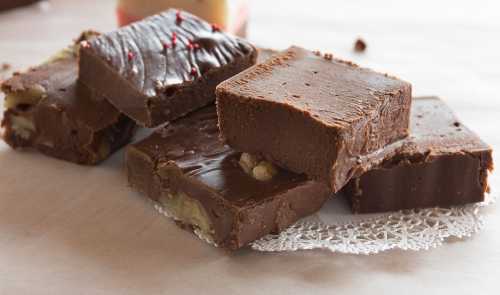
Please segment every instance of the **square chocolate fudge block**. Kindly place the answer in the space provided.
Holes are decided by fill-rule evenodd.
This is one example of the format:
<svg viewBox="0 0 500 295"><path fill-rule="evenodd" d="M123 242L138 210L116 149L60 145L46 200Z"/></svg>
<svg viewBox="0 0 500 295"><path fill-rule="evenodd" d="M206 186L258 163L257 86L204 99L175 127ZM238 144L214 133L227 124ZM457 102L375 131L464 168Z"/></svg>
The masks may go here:
<svg viewBox="0 0 500 295"><path fill-rule="evenodd" d="M350 201L354 213L369 213L417 208L434 207L445 207L483 201L485 193L488 189L488 171L493 168L491 148L458 120L448 106L440 99L436 97L422 97L413 99L411 115L411 124L410 137L399 142L396 148L385 155L378 167L351 181L343 190Z"/></svg>
<svg viewBox="0 0 500 295"><path fill-rule="evenodd" d="M105 96L113 105L143 126L153 127L165 122L179 118L192 111L212 103L215 99L215 87L222 81L256 63L257 50L246 41L223 32L215 25L210 24L184 11L169 10L161 14L150 17L84 43L81 47L80 80L90 88Z"/></svg>
<svg viewBox="0 0 500 295"><path fill-rule="evenodd" d="M44 64L30 69L24 73L18 73L2 84L2 90L6 95L4 104L6 108L2 124L4 128L4 141L14 148L34 148L48 155L65 160L81 164L96 164L105 159L116 150L130 141L136 128L135 123L117 110L108 102L76 81L78 77L77 44L62 51ZM94 32L85 32L78 41L96 36Z"/></svg>
<svg viewBox="0 0 500 295"><path fill-rule="evenodd" d="M390 143L405 137L408 133L409 112L411 103L411 85L404 81L357 66L351 63L333 58L330 54L323 55L297 47L292 47L267 61L241 73L220 84L216 89L220 131L225 142L237 150L264 156L268 160L297 173L305 173L311 178L329 183L334 192L340 190L357 172L356 166L360 156L371 153Z"/></svg>
<svg viewBox="0 0 500 295"><path fill-rule="evenodd" d="M172 123L148 138L127 148L126 161L128 180L131 186L156 202L182 225L191 229L221 247L229 249L238 249L267 234L281 231L301 218L318 211L331 194L328 186L322 183L308 180L304 175L300 175L280 169L265 161L233 150L221 143L218 138L217 117L215 106L208 106Z"/></svg>

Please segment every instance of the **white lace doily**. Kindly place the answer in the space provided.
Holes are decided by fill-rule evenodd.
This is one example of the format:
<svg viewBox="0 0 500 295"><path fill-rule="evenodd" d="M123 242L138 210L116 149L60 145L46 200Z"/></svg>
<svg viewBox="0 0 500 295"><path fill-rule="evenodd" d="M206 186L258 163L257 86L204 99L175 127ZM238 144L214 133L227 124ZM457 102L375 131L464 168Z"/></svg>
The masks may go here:
<svg viewBox="0 0 500 295"><path fill-rule="evenodd" d="M365 214L355 215L351 213L344 198L338 197L328 202L317 214L301 220L284 231L276 235L268 235L250 244L252 249L264 252L276 252L321 249L348 254L374 254L392 249L413 250L425 250L442 245L445 240L452 237L461 238L469 237L480 230L483 225L483 219L480 214L481 208L494 203L496 199L495 195L488 194L485 202L459 206L447 209L441 208L434 208L403 211L379 214ZM154 201L154 207L160 214L175 220L176 216ZM195 230L195 234L201 239L213 245L218 246L209 238Z"/></svg>
<svg viewBox="0 0 500 295"><path fill-rule="evenodd" d="M277 235L269 235L251 244L252 249L267 252L325 249L334 252L353 254L373 254L392 249L413 250L425 250L442 245L445 240L452 237L461 238L469 237L480 230L483 225L483 220L480 214L481 208L494 202L496 198L489 194L486 202L455 207L449 209L435 208L416 210L409 210L382 214L356 215L350 214L344 200L340 198L333 200L314 216L304 219Z"/></svg>

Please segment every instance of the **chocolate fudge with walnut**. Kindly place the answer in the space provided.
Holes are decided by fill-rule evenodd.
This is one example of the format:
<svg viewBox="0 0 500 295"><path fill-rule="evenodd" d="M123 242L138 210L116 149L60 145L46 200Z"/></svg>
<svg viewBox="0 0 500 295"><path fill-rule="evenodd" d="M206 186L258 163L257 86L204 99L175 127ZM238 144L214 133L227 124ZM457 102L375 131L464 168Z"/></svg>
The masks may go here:
<svg viewBox="0 0 500 295"><path fill-rule="evenodd" d="M409 114L411 102L411 85L399 79L367 69L359 67L355 64L334 58L330 53L324 55L297 47L293 47L221 83L216 89L220 131L223 138L228 145L238 150L262 156L268 160L296 173L304 173L314 179L328 183L334 192L338 191L353 177L358 176L356 166L360 156L367 155L408 135Z"/></svg>
<svg viewBox="0 0 500 295"><path fill-rule="evenodd" d="M135 123L117 110L106 100L78 82L78 42L96 37L97 33L88 31L82 34L75 44L53 56L50 60L23 73L17 73L13 77L2 83L2 90L6 95L4 103L6 109L2 123L5 142L14 148L34 148L45 154L61 159L81 164L94 165L107 158L116 150L130 141L136 129Z"/></svg>

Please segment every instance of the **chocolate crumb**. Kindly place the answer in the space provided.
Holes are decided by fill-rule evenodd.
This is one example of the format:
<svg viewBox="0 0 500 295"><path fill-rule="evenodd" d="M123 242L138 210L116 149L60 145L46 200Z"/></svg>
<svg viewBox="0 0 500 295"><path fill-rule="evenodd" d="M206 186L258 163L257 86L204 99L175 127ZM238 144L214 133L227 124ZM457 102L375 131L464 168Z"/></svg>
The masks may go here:
<svg viewBox="0 0 500 295"><path fill-rule="evenodd" d="M366 42L362 39L360 38L358 38L355 43L354 46L354 51L357 52L364 52L366 50L367 46Z"/></svg>
<svg viewBox="0 0 500 295"><path fill-rule="evenodd" d="M325 53L324 56L324 58L327 60L331 60L329 61L333 60L333 54L329 53Z"/></svg>

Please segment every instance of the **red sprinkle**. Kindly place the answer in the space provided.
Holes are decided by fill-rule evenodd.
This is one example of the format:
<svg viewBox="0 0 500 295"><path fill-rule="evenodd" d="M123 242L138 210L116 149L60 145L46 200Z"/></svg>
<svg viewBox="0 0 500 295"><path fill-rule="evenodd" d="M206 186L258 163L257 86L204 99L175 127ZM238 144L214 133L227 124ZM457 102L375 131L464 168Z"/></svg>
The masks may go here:
<svg viewBox="0 0 500 295"><path fill-rule="evenodd" d="M193 76L197 76L198 72L196 68L194 67L192 67L191 72L192 77Z"/></svg>
<svg viewBox="0 0 500 295"><path fill-rule="evenodd" d="M173 46L175 47L177 43L177 34L178 33L174 32L173 31L171 39L172 43L172 47Z"/></svg>
<svg viewBox="0 0 500 295"><path fill-rule="evenodd" d="M189 40L188 43L187 47L189 50L198 49L200 48L200 45L199 44L194 42L191 40Z"/></svg>
<svg viewBox="0 0 500 295"><path fill-rule="evenodd" d="M133 52L129 51L127 55L129 61L131 61L135 56L135 54Z"/></svg>
<svg viewBox="0 0 500 295"><path fill-rule="evenodd" d="M179 23L183 21L183 16L182 18L181 12L179 9L176 13L176 21Z"/></svg>
<svg viewBox="0 0 500 295"><path fill-rule="evenodd" d="M221 30L220 26L219 25L214 23L213 25L212 23L212 28L213 32L216 32Z"/></svg>
<svg viewBox="0 0 500 295"><path fill-rule="evenodd" d="M163 47L164 49L168 49L172 46L166 42L163 43Z"/></svg>

